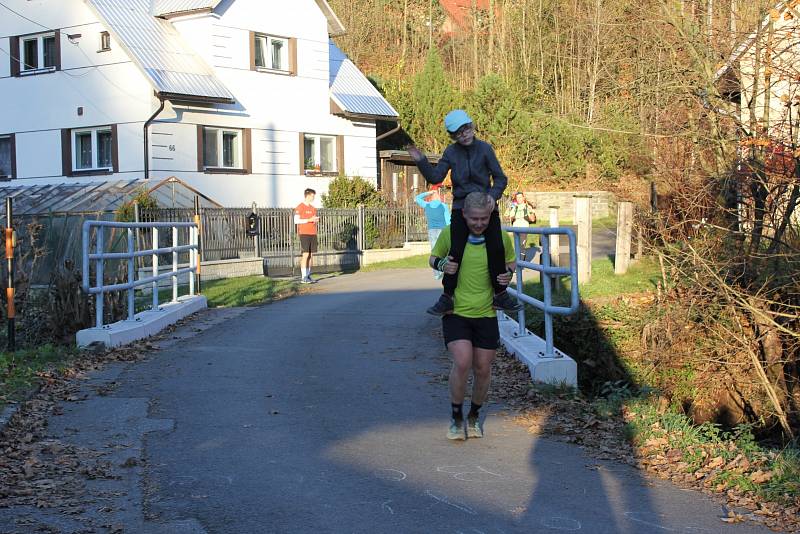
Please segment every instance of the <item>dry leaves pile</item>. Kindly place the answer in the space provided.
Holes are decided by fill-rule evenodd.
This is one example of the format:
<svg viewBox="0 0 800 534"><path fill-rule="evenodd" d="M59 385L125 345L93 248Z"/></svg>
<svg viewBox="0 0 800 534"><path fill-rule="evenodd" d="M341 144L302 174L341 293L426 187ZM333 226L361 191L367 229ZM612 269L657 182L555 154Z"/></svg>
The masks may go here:
<svg viewBox="0 0 800 534"><path fill-rule="evenodd" d="M39 388L16 411L0 434L0 508L27 506L50 509L55 512L71 517L85 525L83 532L96 532L98 528L109 528L114 525L96 524L94 520L81 516L96 499L88 494L86 481L115 478L113 464L107 459L109 452L92 450L67 443L63 436L48 435L47 421L50 416L59 415L61 411L59 403L85 400L85 395L81 393L81 383L89 373L113 362L132 362L141 360L157 348L153 343L172 335L175 329L192 320L188 317L157 336L133 345L109 350L98 348L84 351L64 370L39 373ZM34 518L17 518L17 523L25 532L41 527ZM109 392L98 389L100 396Z"/></svg>
<svg viewBox="0 0 800 534"><path fill-rule="evenodd" d="M718 444L713 455L711 445L687 452L703 458L703 466L696 470L683 460L687 451L671 446L677 442L666 431L635 448L624 438L624 427L638 415L623 409L623 417L599 417L591 403L568 393L545 395L532 387L528 367L500 349L494 368L492 395L495 400L507 405L517 412L515 421L533 433L552 436L563 441L580 445L595 458L617 460L671 481L679 486L699 490L725 502L730 511L721 521L732 523L749 519L757 521L776 531L800 532L800 495L784 496L791 504L764 501L752 491L746 491L713 482L723 470L744 475L755 484L767 483L774 475L765 468L767 457L760 461L750 461L742 455L730 454L735 458L727 462L718 453Z"/></svg>
<svg viewBox="0 0 800 534"><path fill-rule="evenodd" d="M18 411L10 420L0 436L0 507L27 506L51 509L86 524L87 532L93 532L93 521L80 516L95 499L88 494L86 480L115 478L112 464L107 458L107 451L95 451L67 443L58 437L48 435L47 421L50 416L60 414L59 402L73 402L81 400L78 381L89 371L100 367L109 361L131 361L140 359L145 347L137 347L98 352L87 352L69 369L60 373L53 372L41 374L42 385L34 397L21 404ZM37 521L23 518L17 521L19 526L32 528Z"/></svg>

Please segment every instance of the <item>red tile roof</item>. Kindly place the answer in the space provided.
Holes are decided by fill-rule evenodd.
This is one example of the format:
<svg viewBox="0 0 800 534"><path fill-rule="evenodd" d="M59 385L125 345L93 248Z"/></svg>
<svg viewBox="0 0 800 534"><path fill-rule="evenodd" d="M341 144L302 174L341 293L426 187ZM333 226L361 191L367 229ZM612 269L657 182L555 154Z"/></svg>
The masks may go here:
<svg viewBox="0 0 800 534"><path fill-rule="evenodd" d="M467 18L473 5L473 0L439 0L440 4L444 9L451 20L457 25L461 27L466 27L470 22ZM489 10L489 0L474 0L476 8L480 10Z"/></svg>

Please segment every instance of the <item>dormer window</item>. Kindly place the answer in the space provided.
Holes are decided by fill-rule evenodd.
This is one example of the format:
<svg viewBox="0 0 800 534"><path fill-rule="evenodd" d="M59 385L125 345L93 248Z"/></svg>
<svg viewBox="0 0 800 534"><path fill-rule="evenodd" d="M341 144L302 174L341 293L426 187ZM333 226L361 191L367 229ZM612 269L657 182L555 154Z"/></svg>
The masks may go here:
<svg viewBox="0 0 800 534"><path fill-rule="evenodd" d="M296 39L256 33L251 33L251 69L261 71L296 75Z"/></svg>
<svg viewBox="0 0 800 534"><path fill-rule="evenodd" d="M47 73L59 70L61 65L60 50L60 35L58 31L44 33L19 36L10 38L11 50L11 72L13 76L20 76Z"/></svg>
<svg viewBox="0 0 800 534"><path fill-rule="evenodd" d="M98 52L103 52L111 50L111 38L109 32L105 31L100 33L100 46Z"/></svg>
<svg viewBox="0 0 800 534"><path fill-rule="evenodd" d="M266 69L288 71L288 39L262 35L256 35L255 40L255 61L256 67Z"/></svg>

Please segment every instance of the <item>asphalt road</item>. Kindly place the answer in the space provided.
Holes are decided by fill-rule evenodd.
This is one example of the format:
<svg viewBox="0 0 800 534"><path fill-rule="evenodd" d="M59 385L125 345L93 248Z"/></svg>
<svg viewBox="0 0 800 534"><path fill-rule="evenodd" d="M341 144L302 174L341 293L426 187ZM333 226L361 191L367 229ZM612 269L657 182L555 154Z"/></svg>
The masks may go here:
<svg viewBox="0 0 800 534"><path fill-rule="evenodd" d="M67 405L62 416L53 418L51 430L86 446L109 448L117 465L132 454L142 460L134 469L118 469L120 479L96 483L95 495L113 493L104 512L97 497L89 514L108 514L107 524L124 524L127 532L247 533L298 532L375 533L525 533L577 531L593 533L757 533L770 531L752 523L729 525L720 521L724 509L703 495L648 478L628 466L587 458L578 447L531 435L511 421L499 405L487 407L485 438L453 443L445 438L450 405L442 375L448 364L439 335L439 322L422 311L435 299L437 286L427 270L361 273L323 280L308 294L259 308L211 312L146 361L111 368L88 383L87 392L101 383L114 383L113 392ZM77 522L30 509L44 523L67 532L79 532ZM11 511L0 511L0 527L11 524Z"/></svg>

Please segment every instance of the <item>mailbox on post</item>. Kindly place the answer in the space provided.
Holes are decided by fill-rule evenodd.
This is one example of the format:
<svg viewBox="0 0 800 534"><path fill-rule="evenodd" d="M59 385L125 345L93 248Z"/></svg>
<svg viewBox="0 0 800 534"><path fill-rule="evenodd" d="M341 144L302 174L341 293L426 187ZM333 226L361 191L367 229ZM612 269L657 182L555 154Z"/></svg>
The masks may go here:
<svg viewBox="0 0 800 534"><path fill-rule="evenodd" d="M246 227L247 236L253 237L259 235L259 217L255 212L251 212L247 218L247 229Z"/></svg>

